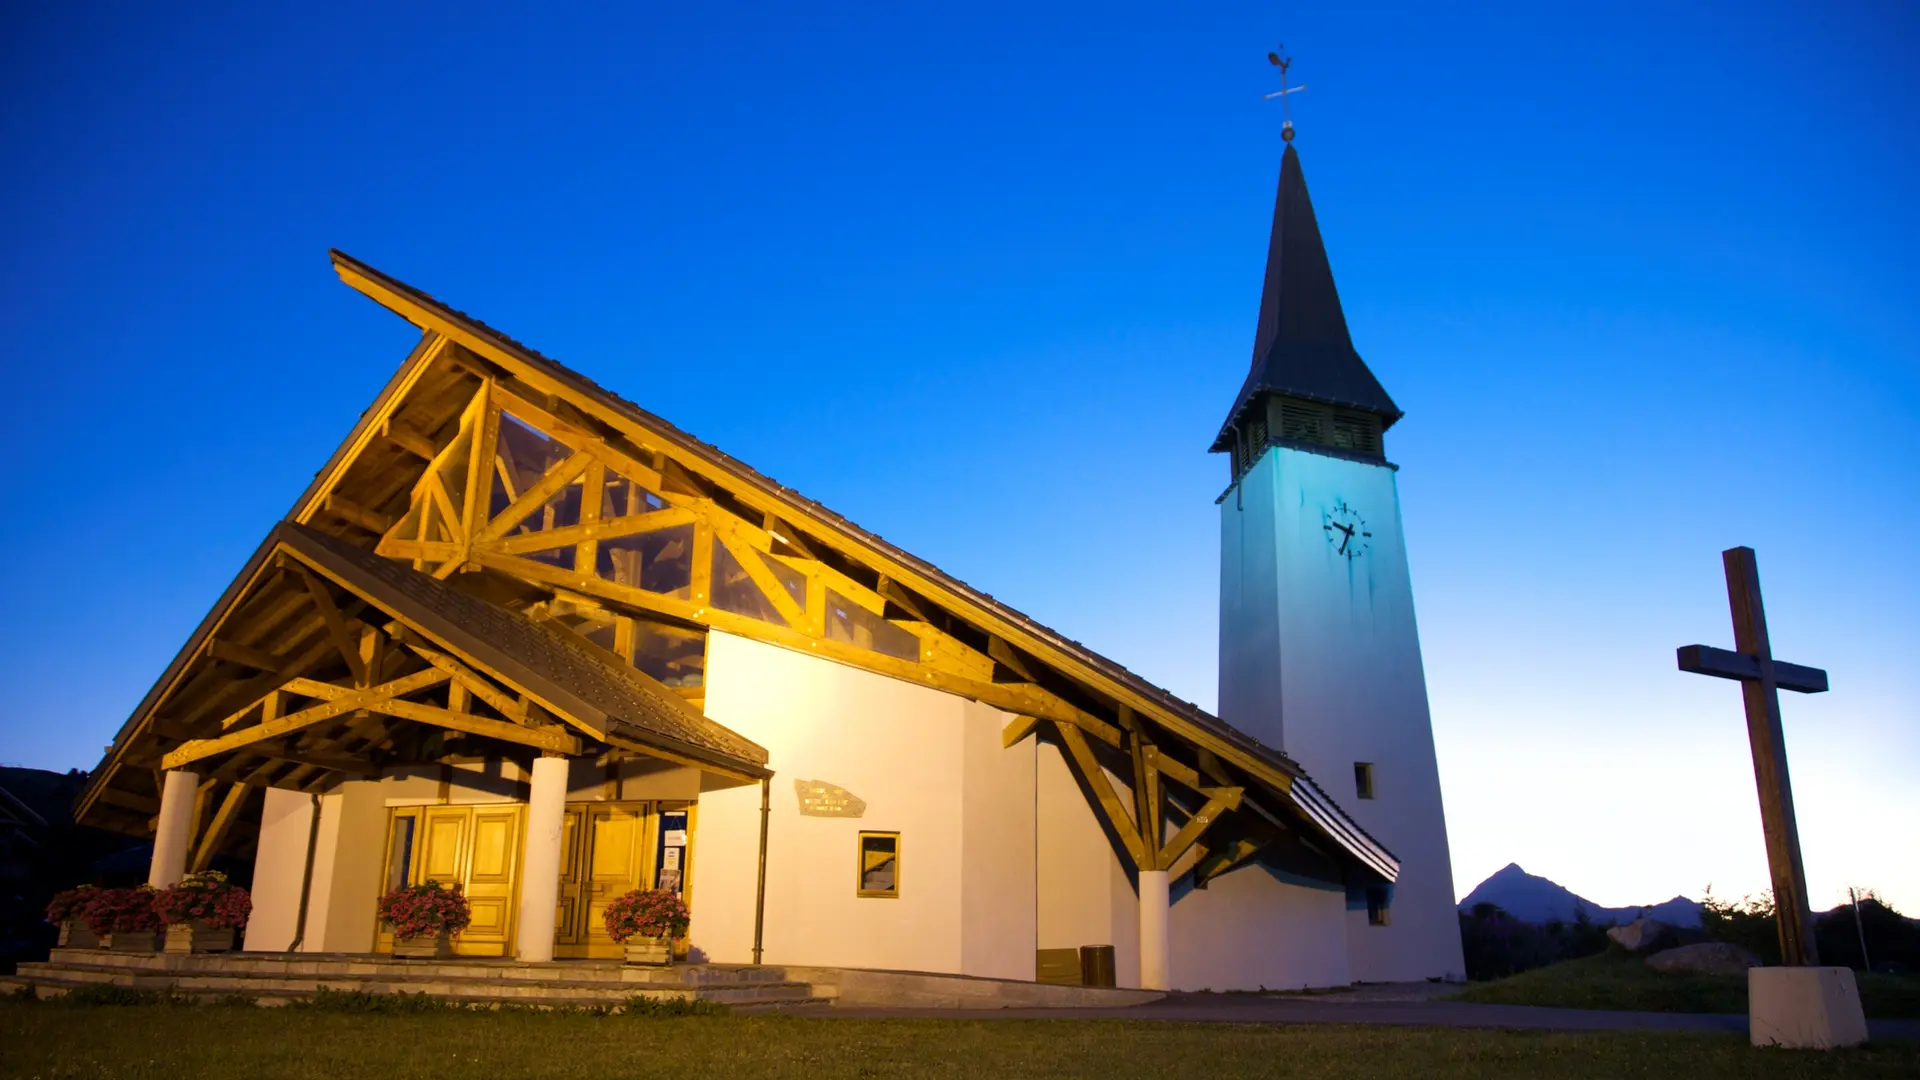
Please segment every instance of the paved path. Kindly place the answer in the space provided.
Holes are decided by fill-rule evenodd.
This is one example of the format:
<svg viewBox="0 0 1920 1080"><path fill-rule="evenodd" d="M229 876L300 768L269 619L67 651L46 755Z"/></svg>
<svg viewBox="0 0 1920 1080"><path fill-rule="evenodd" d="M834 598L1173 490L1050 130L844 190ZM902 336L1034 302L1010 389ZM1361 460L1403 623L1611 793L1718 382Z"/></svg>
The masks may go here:
<svg viewBox="0 0 1920 1080"><path fill-rule="evenodd" d="M1341 1000L1348 995L1305 997L1175 993L1158 1002L1122 1008L1047 1009L942 1009L815 1005L780 1010L798 1015L856 1018L1045 1019L1111 1019L1227 1023L1347 1023L1561 1031L1693 1031L1746 1035L1748 1019L1743 1015L1611 1011L1485 1004L1430 1000ZM1883 1020L1869 1023L1874 1038L1920 1039L1920 1020Z"/></svg>

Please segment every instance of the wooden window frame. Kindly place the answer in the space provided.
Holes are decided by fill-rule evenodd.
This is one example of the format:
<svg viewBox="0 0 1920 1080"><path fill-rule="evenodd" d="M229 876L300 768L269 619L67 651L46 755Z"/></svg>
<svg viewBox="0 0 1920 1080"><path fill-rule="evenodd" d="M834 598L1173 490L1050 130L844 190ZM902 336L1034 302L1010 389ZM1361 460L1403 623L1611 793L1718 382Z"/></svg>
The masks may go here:
<svg viewBox="0 0 1920 1080"><path fill-rule="evenodd" d="M860 831L857 835L856 860L856 897L899 899L902 875L902 853L901 834L897 831ZM869 837L890 838L893 842L895 869L892 889L886 890L870 890L865 887L866 868L864 857L867 849L866 842Z"/></svg>

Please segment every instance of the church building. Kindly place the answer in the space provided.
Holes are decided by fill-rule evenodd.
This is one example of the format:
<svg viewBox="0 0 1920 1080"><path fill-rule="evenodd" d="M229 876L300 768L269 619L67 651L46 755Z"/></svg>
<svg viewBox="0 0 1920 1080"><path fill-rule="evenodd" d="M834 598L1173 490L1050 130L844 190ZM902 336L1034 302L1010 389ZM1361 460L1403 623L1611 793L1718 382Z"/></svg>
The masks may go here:
<svg viewBox="0 0 1920 1080"><path fill-rule="evenodd" d="M431 880L463 887L474 913L457 951L534 962L619 955L601 923L606 903L635 887L678 890L693 914L678 953L694 960L916 971L1023 980L1055 978L1083 946L1112 946L1121 987L1234 990L1460 977L1463 970L1442 806L1388 431L1402 414L1353 347L1292 142L1284 151L1251 369L1211 447L1231 464L1221 496L1220 716L1210 715L489 326L341 252L331 254L341 281L420 329L420 340L282 520L272 528L124 725L76 806L81 822L154 839L150 881L165 886L225 853L254 865L245 950L373 955L393 948L375 905L387 889Z"/></svg>

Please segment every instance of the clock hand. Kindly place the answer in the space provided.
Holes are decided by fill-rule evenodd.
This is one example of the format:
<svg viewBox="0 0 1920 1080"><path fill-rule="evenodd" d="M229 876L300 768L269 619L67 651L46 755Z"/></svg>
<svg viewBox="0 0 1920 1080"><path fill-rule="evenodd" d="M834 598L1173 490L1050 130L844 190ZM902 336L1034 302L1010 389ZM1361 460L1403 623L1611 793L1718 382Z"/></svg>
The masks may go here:
<svg viewBox="0 0 1920 1080"><path fill-rule="evenodd" d="M1338 553L1345 554L1348 546L1352 539L1351 531L1349 530L1343 539L1340 547Z"/></svg>

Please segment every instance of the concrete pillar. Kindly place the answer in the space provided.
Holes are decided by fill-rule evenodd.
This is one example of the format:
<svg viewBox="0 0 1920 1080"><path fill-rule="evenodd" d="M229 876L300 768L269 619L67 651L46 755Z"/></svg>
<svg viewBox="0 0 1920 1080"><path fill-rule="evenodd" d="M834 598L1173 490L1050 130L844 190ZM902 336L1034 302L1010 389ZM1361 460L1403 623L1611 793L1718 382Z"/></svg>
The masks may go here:
<svg viewBox="0 0 1920 1080"><path fill-rule="evenodd" d="M200 779L199 774L184 770L165 771L158 821L150 867L149 884L157 888L165 888L177 884L184 876L192 838L193 815Z"/></svg>
<svg viewBox="0 0 1920 1080"><path fill-rule="evenodd" d="M1169 872L1162 870L1138 872L1139 937L1139 987L1143 989L1170 990L1170 921Z"/></svg>
<svg viewBox="0 0 1920 1080"><path fill-rule="evenodd" d="M524 962L547 962L553 959L564 815L570 765L566 757L544 756L534 761L527 816L525 846L521 867L521 903L519 912L517 958Z"/></svg>

